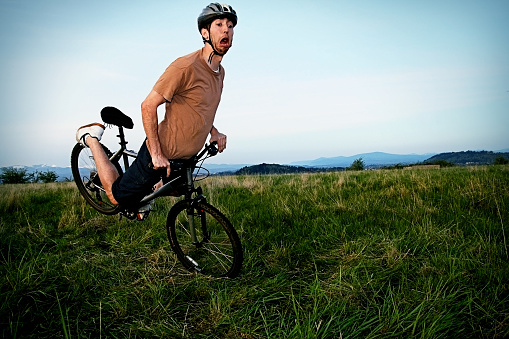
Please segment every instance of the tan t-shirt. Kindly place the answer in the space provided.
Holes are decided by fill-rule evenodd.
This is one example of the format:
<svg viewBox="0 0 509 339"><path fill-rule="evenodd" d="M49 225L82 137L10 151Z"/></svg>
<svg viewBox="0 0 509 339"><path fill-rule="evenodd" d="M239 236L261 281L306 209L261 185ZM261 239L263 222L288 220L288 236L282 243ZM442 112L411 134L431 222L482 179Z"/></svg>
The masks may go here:
<svg viewBox="0 0 509 339"><path fill-rule="evenodd" d="M168 159L184 159L192 157L202 148L212 127L217 108L219 104L223 87L224 71L221 65L218 73L214 72L201 57L201 49L190 54L177 59L170 65L152 88L166 99L166 112L164 118L158 126L158 130L162 151Z"/></svg>

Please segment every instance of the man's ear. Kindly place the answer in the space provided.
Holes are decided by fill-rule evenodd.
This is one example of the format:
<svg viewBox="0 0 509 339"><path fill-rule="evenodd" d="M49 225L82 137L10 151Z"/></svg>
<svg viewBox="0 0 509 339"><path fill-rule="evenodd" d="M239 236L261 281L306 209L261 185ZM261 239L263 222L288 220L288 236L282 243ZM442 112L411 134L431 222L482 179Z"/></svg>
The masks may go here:
<svg viewBox="0 0 509 339"><path fill-rule="evenodd" d="M202 38L205 40L208 40L209 38L209 33L207 29L206 28L202 28L201 31Z"/></svg>

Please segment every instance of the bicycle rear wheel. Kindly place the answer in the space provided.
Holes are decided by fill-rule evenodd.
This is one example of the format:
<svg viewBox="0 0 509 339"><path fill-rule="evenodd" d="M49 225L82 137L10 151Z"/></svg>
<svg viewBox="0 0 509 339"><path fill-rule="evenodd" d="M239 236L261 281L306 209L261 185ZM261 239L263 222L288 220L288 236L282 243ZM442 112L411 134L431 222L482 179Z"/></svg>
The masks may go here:
<svg viewBox="0 0 509 339"><path fill-rule="evenodd" d="M83 146L78 142L72 150L71 159L71 164L72 174L79 191L88 203L96 210L104 214L111 215L116 214L120 211L120 207L111 203L108 198L103 187L98 175L96 165L91 150L87 147ZM108 148L101 144L108 157L111 157L112 153L108 149ZM114 165L119 173L122 174L122 169L118 163L114 161Z"/></svg>
<svg viewBox="0 0 509 339"><path fill-rule="evenodd" d="M183 200L174 205L167 216L167 231L170 244L177 257L186 269L215 277L224 277L235 278L239 273L242 265L243 257L241 243L237 233L229 221L219 210L207 203L201 202L192 205L189 201ZM194 222L197 241L193 242L189 225L191 218Z"/></svg>

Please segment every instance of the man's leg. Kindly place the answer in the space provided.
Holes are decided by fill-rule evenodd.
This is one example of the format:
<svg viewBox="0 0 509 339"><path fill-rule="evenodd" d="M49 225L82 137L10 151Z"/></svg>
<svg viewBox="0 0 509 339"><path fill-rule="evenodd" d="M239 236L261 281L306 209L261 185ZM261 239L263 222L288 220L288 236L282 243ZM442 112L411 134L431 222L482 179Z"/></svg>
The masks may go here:
<svg viewBox="0 0 509 339"><path fill-rule="evenodd" d="M96 138L87 136L85 142L92 152L96 166L99 177L109 199L113 204L118 205L118 203L113 196L112 191L112 186L115 181L119 176L116 168L110 161L99 141Z"/></svg>
<svg viewBox="0 0 509 339"><path fill-rule="evenodd" d="M86 125L79 128L76 133L76 140L84 146L89 147L93 155L99 177L109 199L113 204L118 205L118 203L112 193L112 185L119 176L116 167L111 163L102 146L99 142L101 138L105 128L102 124L96 123L91 123L93 124Z"/></svg>

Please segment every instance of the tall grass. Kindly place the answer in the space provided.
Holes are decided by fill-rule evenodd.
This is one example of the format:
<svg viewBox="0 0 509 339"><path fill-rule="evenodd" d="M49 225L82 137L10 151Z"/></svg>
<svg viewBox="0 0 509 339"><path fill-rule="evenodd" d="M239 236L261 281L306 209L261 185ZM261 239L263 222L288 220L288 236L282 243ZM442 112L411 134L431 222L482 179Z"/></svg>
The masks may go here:
<svg viewBox="0 0 509 339"><path fill-rule="evenodd" d="M233 280L212 279L186 272L175 258L166 239L166 216L176 198L162 198L156 201L154 210L146 222L135 222L99 214L87 206L72 183L52 184L0 185L0 300L0 336L5 337L66 337L271 338L448 338L453 337L500 338L509 337L509 255L508 251L509 197L509 166L490 166L428 170L367 171L293 175L213 177L202 183L207 198L228 216L240 234L245 253L244 267L240 277Z"/></svg>

